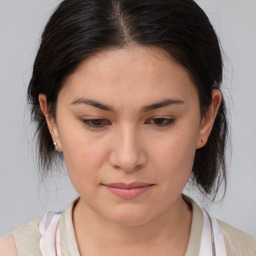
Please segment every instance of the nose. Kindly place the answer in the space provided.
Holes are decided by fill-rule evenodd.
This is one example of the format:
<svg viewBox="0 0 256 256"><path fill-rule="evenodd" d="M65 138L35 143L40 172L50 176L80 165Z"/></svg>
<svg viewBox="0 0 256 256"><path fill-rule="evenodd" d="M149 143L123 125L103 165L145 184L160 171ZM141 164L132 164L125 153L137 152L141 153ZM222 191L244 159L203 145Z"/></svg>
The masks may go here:
<svg viewBox="0 0 256 256"><path fill-rule="evenodd" d="M112 141L111 142L112 145L110 154L109 159L110 164L115 168L127 172L132 172L139 169L145 165L147 161L146 153L141 141L141 139L138 133L133 125L126 125L121 128L116 132Z"/></svg>

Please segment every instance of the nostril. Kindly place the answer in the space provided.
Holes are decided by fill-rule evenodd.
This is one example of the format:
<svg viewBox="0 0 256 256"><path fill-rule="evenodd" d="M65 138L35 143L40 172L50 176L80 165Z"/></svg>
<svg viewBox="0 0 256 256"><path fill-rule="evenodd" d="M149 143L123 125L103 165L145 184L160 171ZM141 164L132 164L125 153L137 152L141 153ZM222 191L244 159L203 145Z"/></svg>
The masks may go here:
<svg viewBox="0 0 256 256"><path fill-rule="evenodd" d="M114 169L129 172L137 171L144 167L146 164L147 160L146 155L142 152L140 152L136 154L131 155L123 154L123 155L119 152L112 152L112 153L109 158L109 161L111 165L112 165Z"/></svg>
<svg viewBox="0 0 256 256"><path fill-rule="evenodd" d="M141 169L145 165L147 161L146 152L140 139L141 138L138 133L136 133L134 126L121 126L112 138L111 144L111 148L109 156L109 161L112 166L117 170L122 170L128 172L136 171Z"/></svg>

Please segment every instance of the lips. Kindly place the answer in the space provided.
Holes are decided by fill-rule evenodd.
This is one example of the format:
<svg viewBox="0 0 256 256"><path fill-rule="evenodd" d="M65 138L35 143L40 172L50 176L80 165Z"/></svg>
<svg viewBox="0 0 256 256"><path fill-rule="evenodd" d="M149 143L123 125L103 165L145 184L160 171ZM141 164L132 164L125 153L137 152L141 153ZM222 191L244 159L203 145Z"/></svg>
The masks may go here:
<svg viewBox="0 0 256 256"><path fill-rule="evenodd" d="M129 183L130 184L119 182L121 183L116 183L106 184L106 186L116 188L127 188L125 189L134 188L143 187L153 185L151 184L139 182L135 182Z"/></svg>
<svg viewBox="0 0 256 256"><path fill-rule="evenodd" d="M126 183L118 182L120 183L112 183L104 185L108 190L119 197L123 198L124 199L130 199L138 197L138 196L147 191L154 185L152 184L145 183L139 182L133 182L128 184Z"/></svg>

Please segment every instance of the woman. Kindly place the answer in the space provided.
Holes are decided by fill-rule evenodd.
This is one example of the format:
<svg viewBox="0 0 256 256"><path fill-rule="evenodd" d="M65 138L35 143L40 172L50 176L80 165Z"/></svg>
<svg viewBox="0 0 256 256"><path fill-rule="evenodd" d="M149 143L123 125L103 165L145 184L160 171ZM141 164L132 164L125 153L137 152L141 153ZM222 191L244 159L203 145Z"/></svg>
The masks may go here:
<svg viewBox="0 0 256 256"><path fill-rule="evenodd" d="M47 171L56 159L63 156L70 179L79 196L63 213L47 213L42 219L33 220L17 228L0 243L0 255L103 255L196 255L256 255L256 242L254 238L214 218L199 208L193 200L181 193L190 178L204 194L215 196L222 182L226 183L225 161L224 156L227 127L224 101L220 88L222 77L222 57L217 37L205 13L191 0L147 0L143 1L125 0L65 0L58 7L46 26L34 65L33 73L28 90L28 99L32 106L32 115L38 126L37 133L42 167Z"/></svg>

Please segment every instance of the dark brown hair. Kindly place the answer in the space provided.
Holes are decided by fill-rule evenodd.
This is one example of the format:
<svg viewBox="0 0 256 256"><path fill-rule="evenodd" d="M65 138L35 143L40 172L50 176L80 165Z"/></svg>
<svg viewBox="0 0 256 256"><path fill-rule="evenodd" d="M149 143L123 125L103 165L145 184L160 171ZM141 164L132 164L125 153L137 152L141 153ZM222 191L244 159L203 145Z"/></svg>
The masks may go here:
<svg viewBox="0 0 256 256"><path fill-rule="evenodd" d="M161 48L179 63L186 68L194 80L197 87L202 115L206 112L211 102L211 95L213 88L220 88L223 68L221 51L217 36L208 18L202 9L192 0L145 0L141 1L133 0L65 0L57 8L48 22L42 35L41 44L35 60L32 77L28 89L28 100L32 108L32 118L37 124L38 147L41 166L47 171L50 167L58 153L54 151L51 137L44 116L41 112L37 96L41 93L46 95L50 110L53 115L58 94L65 80L77 67L84 59L108 48L121 48L128 45L135 44L143 46L151 46ZM207 143L203 148L197 150L192 172L192 179L204 193L216 195L222 180L226 186L225 150L227 130L227 123L224 98L220 107L211 133Z"/></svg>

